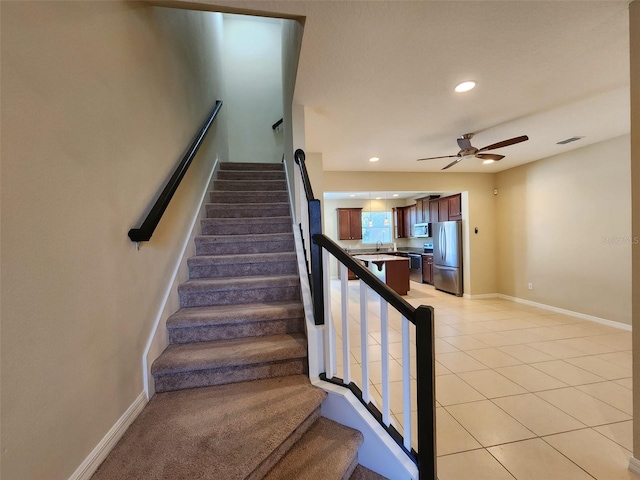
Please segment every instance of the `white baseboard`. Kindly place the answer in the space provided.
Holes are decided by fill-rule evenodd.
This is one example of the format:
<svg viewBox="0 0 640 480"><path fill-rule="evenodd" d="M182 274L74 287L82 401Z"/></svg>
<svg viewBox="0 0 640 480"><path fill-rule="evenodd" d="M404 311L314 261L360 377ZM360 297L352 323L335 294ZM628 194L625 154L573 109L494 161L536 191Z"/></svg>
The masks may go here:
<svg viewBox="0 0 640 480"><path fill-rule="evenodd" d="M131 424L135 420L147 403L148 399L144 390L129 407L86 458L76 470L69 478L69 480L89 480L117 443Z"/></svg>
<svg viewBox="0 0 640 480"><path fill-rule="evenodd" d="M629 470L634 473L639 474L640 474L640 460L636 459L635 457L631 457L629 461Z"/></svg>
<svg viewBox="0 0 640 480"><path fill-rule="evenodd" d="M557 313L566 315L598 323L623 330L628 331L632 331L632 326L630 325L594 316L585 314L548 305L502 294L497 294L497 297L500 298L551 311Z"/></svg>
<svg viewBox="0 0 640 480"><path fill-rule="evenodd" d="M467 294L463 294L463 297L469 299L485 299L498 298L498 294L496 293L490 293L488 294L479 294L473 295Z"/></svg>

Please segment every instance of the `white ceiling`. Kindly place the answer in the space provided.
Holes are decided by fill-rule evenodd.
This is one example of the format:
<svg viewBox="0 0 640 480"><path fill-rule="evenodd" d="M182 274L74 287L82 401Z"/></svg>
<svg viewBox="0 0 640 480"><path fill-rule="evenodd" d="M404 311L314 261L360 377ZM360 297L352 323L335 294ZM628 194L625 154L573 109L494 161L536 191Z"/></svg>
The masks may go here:
<svg viewBox="0 0 640 480"><path fill-rule="evenodd" d="M306 151L323 153L324 170L407 171L438 171L452 159L416 162L416 158L457 154L456 136L475 131L472 144L478 148L526 133L530 141L493 151L507 157L489 166L474 158L467 159L446 172L494 172L629 133L629 76L628 1L455 1L321 1L249 1L237 0L230 2L214 2L244 8L306 17L294 102L305 106ZM469 78L479 83L475 89L465 94L455 94L454 85ZM555 143L573 136L585 136L579 141L562 146ZM376 164L367 161L373 155L381 158Z"/></svg>

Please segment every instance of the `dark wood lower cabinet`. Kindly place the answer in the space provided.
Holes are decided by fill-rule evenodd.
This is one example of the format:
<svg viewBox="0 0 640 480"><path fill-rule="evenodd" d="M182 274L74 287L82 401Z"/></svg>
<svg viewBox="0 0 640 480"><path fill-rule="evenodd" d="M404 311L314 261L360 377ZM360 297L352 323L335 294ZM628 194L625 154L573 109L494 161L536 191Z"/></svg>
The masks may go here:
<svg viewBox="0 0 640 480"><path fill-rule="evenodd" d="M422 257L422 275L423 283L433 284L433 255L423 254Z"/></svg>

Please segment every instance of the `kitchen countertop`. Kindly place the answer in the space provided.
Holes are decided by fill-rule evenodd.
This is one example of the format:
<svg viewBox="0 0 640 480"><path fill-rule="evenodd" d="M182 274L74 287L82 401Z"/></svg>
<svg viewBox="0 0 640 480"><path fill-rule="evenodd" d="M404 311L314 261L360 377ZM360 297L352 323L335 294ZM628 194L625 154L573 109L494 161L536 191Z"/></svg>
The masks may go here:
<svg viewBox="0 0 640 480"><path fill-rule="evenodd" d="M408 261L408 258L385 254L373 254L359 254L353 255L352 254L353 258L364 261L378 262L401 261Z"/></svg>

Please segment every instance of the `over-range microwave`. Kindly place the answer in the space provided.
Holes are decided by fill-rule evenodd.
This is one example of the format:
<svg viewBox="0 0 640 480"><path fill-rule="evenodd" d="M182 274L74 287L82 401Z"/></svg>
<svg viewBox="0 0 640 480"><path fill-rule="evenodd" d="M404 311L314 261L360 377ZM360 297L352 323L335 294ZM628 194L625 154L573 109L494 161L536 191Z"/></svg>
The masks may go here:
<svg viewBox="0 0 640 480"><path fill-rule="evenodd" d="M414 225L414 236L419 238L420 237L430 237L430 227L429 229L430 224L428 223L418 223Z"/></svg>

